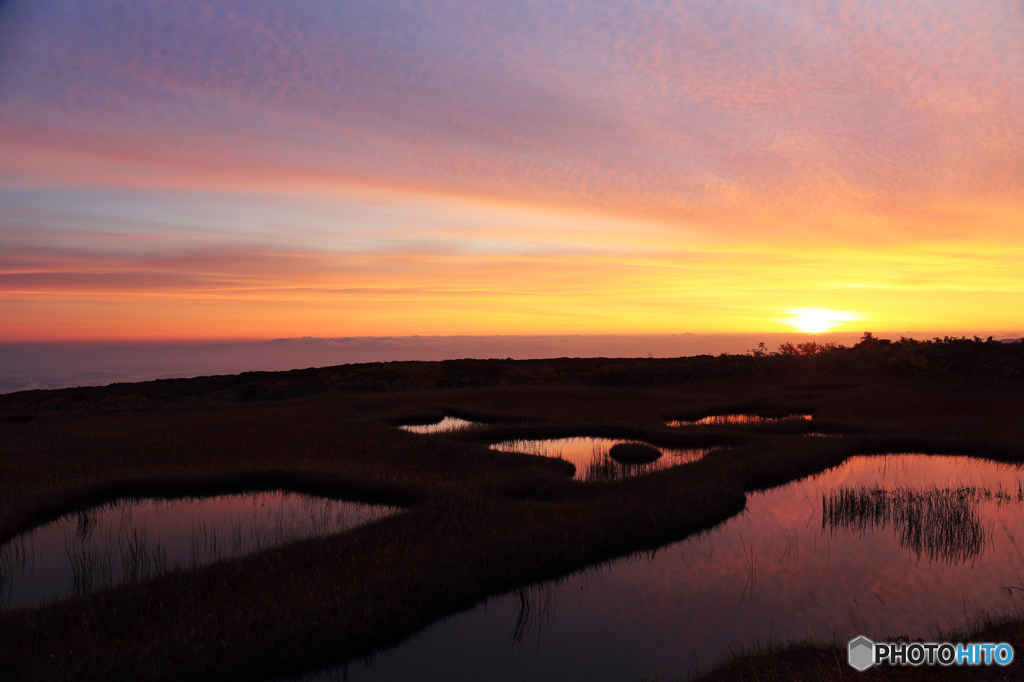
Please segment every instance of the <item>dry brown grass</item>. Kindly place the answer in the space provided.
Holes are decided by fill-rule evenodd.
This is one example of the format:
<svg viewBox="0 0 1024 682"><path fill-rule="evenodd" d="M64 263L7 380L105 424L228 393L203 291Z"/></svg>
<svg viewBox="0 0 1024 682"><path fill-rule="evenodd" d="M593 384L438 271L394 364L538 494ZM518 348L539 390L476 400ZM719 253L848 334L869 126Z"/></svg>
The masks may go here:
<svg viewBox="0 0 1024 682"><path fill-rule="evenodd" d="M46 607L0 615L0 674L10 679L265 679L334 665L404 638L433 621L495 594L645 548L659 546L720 522L744 507L744 492L776 485L834 465L856 453L907 451L970 454L1024 462L1024 390L1017 379L849 374L823 380L814 367L791 370L692 380L677 385L621 387L548 383L484 387L370 391L330 385L330 369L319 374L260 377L257 391L250 380L213 379L1 397L0 432L0 540L76 508L120 496L194 494L277 488L404 505L407 511L341 535L308 541ZM608 436L674 447L722 447L698 462L633 479L603 483L573 481L571 466L558 460L489 450L486 444L513 438L571 435ZM832 665L829 648L798 647L763 658L738 658L710 679L820 679ZM814 420L672 429L663 422L679 415L719 414L737 406L814 413ZM403 432L395 422L448 415L491 422L488 427L470 432L423 436ZM393 367L382 377L359 375L374 386L438 380L437 363L412 363L417 374L407 382ZM843 434L841 438L803 438L807 431ZM132 400L105 400L103 391Z"/></svg>
<svg viewBox="0 0 1024 682"><path fill-rule="evenodd" d="M804 682L848 682L863 680L871 682L925 682L938 679L970 682L991 682L1024 679L1024 672L1018 660L1005 667L995 665L965 666L876 666L860 673L848 665L845 645L831 645L814 642L795 642L783 645L763 644L751 650L733 653L723 662L699 678L699 682L758 682L781 681ZM995 619L982 618L971 627L939 634L935 641L964 642L1008 642L1019 657L1024 648L1024 622L1020 617Z"/></svg>

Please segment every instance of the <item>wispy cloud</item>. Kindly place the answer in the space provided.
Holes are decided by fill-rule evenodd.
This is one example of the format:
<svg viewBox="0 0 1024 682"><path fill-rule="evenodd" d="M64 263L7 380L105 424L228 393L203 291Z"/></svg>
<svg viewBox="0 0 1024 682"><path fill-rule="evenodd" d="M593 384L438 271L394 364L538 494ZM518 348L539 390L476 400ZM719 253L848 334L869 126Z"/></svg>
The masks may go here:
<svg viewBox="0 0 1024 682"><path fill-rule="evenodd" d="M864 311L865 320L919 319L934 328L1010 319L995 310L1022 289L1024 194L1024 12L1019 3L845 0L686 2L305 2L31 2L11 0L0 11L0 268L0 305L27 338L51 328L37 321L58 310L78 334L106 319L144 319L154 334L229 318L271 337L274 323L304 333L427 333L599 329L633 323L641 331L740 329L773 324L771 310L814 307ZM149 312L133 301L156 296Z"/></svg>

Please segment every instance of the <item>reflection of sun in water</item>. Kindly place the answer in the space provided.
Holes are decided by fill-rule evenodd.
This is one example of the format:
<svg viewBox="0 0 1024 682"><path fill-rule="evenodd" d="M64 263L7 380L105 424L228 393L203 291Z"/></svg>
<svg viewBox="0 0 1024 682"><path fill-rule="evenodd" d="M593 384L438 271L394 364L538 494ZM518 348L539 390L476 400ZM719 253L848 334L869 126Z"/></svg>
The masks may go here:
<svg viewBox="0 0 1024 682"><path fill-rule="evenodd" d="M790 318L782 321L802 332L814 334L828 331L841 322L851 321L860 319L859 315L850 312L812 308L789 309Z"/></svg>

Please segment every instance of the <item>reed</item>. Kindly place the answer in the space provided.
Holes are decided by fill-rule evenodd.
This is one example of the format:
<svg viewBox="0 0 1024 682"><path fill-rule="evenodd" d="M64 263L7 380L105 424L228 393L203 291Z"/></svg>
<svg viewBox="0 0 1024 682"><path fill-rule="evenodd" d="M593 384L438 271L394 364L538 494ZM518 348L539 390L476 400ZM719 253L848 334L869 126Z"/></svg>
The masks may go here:
<svg viewBox="0 0 1024 682"><path fill-rule="evenodd" d="M607 448L595 448L594 455L590 462L585 465L582 479L588 482L613 482L627 478L649 474L682 463L665 459L644 463L628 463L617 461L612 458Z"/></svg>
<svg viewBox="0 0 1024 682"><path fill-rule="evenodd" d="M197 519L186 526L167 526L158 537L152 537L143 517L168 515L178 518L194 504L212 505L226 499L171 501L122 499L67 515L37 530L45 538L48 529L55 527L63 537L63 556L36 552L36 533L24 534L0 546L0 587L6 596L0 603L0 610L6 610L15 592L45 591L47 600L72 595L87 595L114 585L143 581L182 568L194 569L218 561L256 552L305 538L320 537L347 530L397 512L397 507L356 505L340 501L303 495L281 496L258 494L244 497L252 498L252 511L238 515L228 514L217 520ZM184 533L188 552L180 556L169 554L167 545L180 533ZM66 567L69 576L65 592L52 578L33 583L29 574L59 577ZM142 507L148 507L146 515L137 512Z"/></svg>
<svg viewBox="0 0 1024 682"><path fill-rule="evenodd" d="M903 487L888 489L877 486L843 487L826 491L822 495L822 529L829 533L846 532L863 533L892 526L900 546L915 555L917 562L924 558L929 561L953 564L969 562L981 555L990 539L978 512L980 501L993 499L993 493L989 489L965 486L918 489Z"/></svg>

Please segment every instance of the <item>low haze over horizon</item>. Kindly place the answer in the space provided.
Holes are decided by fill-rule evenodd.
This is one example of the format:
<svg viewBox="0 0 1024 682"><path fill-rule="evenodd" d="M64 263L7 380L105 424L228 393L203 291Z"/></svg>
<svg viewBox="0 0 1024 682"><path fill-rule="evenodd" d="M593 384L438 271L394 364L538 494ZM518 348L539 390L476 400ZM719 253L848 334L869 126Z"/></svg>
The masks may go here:
<svg viewBox="0 0 1024 682"><path fill-rule="evenodd" d="M0 342L163 342L290 338L608 334L856 334L869 329L1015 330L1024 313L1024 4L1002 0L635 2L433 1L269 2L6 0L0 10Z"/></svg>
<svg viewBox="0 0 1024 682"><path fill-rule="evenodd" d="M699 355L744 354L762 344L771 353L784 343L800 344L809 341L854 346L862 334L834 333L811 335L791 332L775 334L561 335L443 336L304 338L225 342L132 343L100 342L0 344L0 394L19 391L240 373L250 371L281 371L355 363L403 361L430 361L460 359L542 359L564 357L651 357L664 358ZM977 334L957 332L910 332L894 333L880 332L875 337L897 340L904 336L921 340L938 337L991 336L1000 341L1021 339L1020 332L994 332Z"/></svg>

